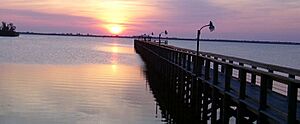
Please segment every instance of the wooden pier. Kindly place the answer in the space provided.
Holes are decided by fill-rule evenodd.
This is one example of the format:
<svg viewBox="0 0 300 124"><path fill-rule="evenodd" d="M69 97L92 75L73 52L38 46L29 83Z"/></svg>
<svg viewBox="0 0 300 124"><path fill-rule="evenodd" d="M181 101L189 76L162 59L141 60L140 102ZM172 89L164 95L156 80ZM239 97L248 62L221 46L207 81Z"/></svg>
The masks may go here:
<svg viewBox="0 0 300 124"><path fill-rule="evenodd" d="M136 39L134 45L136 52L140 54L151 73L151 75L155 75L155 79L149 78L150 82L155 89L154 95L159 94L164 97L159 97L158 101L164 101L171 104L172 107L164 105L167 122L188 123L228 123L232 122L239 123L257 123L261 124L274 123L284 123L293 124L300 123L300 108L299 104L300 96L298 92L300 85L300 72L299 70L276 66L233 57L216 54L201 52L199 56L196 55L196 51L185 49L163 44L159 44L155 42L147 41ZM178 119L177 115L182 115L183 118Z"/></svg>

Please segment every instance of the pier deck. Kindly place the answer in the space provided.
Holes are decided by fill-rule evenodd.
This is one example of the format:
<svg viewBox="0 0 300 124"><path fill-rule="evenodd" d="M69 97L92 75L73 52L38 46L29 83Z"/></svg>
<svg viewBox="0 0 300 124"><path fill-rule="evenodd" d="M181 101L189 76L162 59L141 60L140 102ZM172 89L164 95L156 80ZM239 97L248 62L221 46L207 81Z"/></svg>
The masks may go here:
<svg viewBox="0 0 300 124"><path fill-rule="evenodd" d="M178 102L190 113L193 119L203 123L211 122L212 123L228 123L231 118L235 118L236 123L251 123L255 122L260 123L300 123L300 116L299 95L298 90L300 86L300 71L295 69L286 68L252 61L238 58L203 52L198 55L196 51L148 41L136 40L134 42L135 49L141 56L147 65L156 71L162 80L160 85L170 94Z"/></svg>

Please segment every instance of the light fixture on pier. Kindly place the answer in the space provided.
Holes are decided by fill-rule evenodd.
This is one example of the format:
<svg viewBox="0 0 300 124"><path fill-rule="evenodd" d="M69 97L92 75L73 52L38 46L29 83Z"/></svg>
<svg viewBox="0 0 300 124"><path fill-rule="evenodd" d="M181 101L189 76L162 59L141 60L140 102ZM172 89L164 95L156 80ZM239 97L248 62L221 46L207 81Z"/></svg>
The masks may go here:
<svg viewBox="0 0 300 124"><path fill-rule="evenodd" d="M159 46L161 43L161 35L164 33L166 36L168 33L166 29L165 31L160 33L159 36Z"/></svg>
<svg viewBox="0 0 300 124"><path fill-rule="evenodd" d="M148 35L149 39L150 42L151 40L151 39L154 34L153 31L152 33Z"/></svg>
<svg viewBox="0 0 300 124"><path fill-rule="evenodd" d="M209 29L211 32L215 30L215 26L213 24L211 20L209 23L209 24L203 26L198 30L197 35L197 57L199 54L199 44L200 46L199 41L200 43L200 38L201 30L206 27L209 27Z"/></svg>

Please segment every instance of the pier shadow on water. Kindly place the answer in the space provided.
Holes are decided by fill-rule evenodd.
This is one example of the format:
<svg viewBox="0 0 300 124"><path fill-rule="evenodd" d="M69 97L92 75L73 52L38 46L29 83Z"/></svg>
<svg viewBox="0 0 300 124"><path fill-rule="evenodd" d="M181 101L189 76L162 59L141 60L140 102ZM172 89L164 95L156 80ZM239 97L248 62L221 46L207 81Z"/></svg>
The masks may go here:
<svg viewBox="0 0 300 124"><path fill-rule="evenodd" d="M164 123L169 124L186 124L201 123L199 118L197 114L193 113L193 111L188 109L187 108L187 107L178 100L178 97L174 91L169 88L166 84L171 83L173 83L163 78L159 75L159 72L155 71L151 66L146 64L146 68L144 72L146 76L146 79L155 99L157 103L155 107L156 108L156 112L158 112L158 109L160 109L161 113L156 113L157 115L161 115L162 120L160 120Z"/></svg>

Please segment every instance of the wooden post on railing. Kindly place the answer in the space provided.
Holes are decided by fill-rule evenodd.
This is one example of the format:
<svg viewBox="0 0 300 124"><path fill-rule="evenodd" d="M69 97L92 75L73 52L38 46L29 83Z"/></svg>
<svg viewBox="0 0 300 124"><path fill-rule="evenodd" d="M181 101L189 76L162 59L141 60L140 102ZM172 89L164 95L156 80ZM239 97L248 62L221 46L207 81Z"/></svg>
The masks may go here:
<svg viewBox="0 0 300 124"><path fill-rule="evenodd" d="M176 63L176 59L175 56L176 52L172 51L172 55L173 63Z"/></svg>
<svg viewBox="0 0 300 124"><path fill-rule="evenodd" d="M265 75L261 75L260 87L260 91L259 106L259 111L260 109L259 116L259 123L263 124L268 122L266 122L265 114L262 113L262 111L264 111L267 107L267 93L268 85L267 85L269 78L269 76Z"/></svg>
<svg viewBox="0 0 300 124"><path fill-rule="evenodd" d="M186 59L188 55L189 54L183 53L183 68L186 68L187 59Z"/></svg>
<svg viewBox="0 0 300 124"><path fill-rule="evenodd" d="M239 69L239 76L238 76L240 80L241 74ZM243 63L239 63L240 66L244 66L244 64Z"/></svg>
<svg viewBox="0 0 300 124"><path fill-rule="evenodd" d="M215 62L213 64L213 84L218 84L218 75L219 73L218 68L218 64L219 63Z"/></svg>
<svg viewBox="0 0 300 124"><path fill-rule="evenodd" d="M266 108L267 104L267 86L269 85L267 85L269 78L267 75L263 75L261 76L260 89L260 108L261 110Z"/></svg>
<svg viewBox="0 0 300 124"><path fill-rule="evenodd" d="M170 53L169 59L170 57L171 62L174 62L173 58L173 54L172 50L169 50L169 55Z"/></svg>
<svg viewBox="0 0 300 124"><path fill-rule="evenodd" d="M221 67L221 72L224 73L225 71L225 66L223 64ZM224 62L226 62L226 60L224 59L221 60Z"/></svg>
<svg viewBox="0 0 300 124"><path fill-rule="evenodd" d="M174 52L175 54L175 64L178 64L178 52Z"/></svg>
<svg viewBox="0 0 300 124"><path fill-rule="evenodd" d="M273 80L272 79L268 79L267 86L269 90L272 90L273 84ZM274 71L272 70L268 70L269 73L274 73Z"/></svg>
<svg viewBox="0 0 300 124"><path fill-rule="evenodd" d="M240 78L239 76L240 80L240 83L239 96L240 99L245 99L246 95L246 71L244 69L240 69L239 71L240 75L239 73Z"/></svg>
<svg viewBox="0 0 300 124"><path fill-rule="evenodd" d="M198 75L202 75L202 72L204 60L202 57L199 56L197 57L199 61L197 62L198 68L197 70L199 70L198 73Z"/></svg>
<svg viewBox="0 0 300 124"><path fill-rule="evenodd" d="M293 83L291 83L293 82L289 83L288 88L288 123L290 124L294 124L296 123L296 119L297 105L297 94L298 90L297 86Z"/></svg>
<svg viewBox="0 0 300 124"><path fill-rule="evenodd" d="M207 80L211 77L209 77L210 73L209 69L210 71L210 61L211 60L207 59L205 61L205 80Z"/></svg>
<svg viewBox="0 0 300 124"><path fill-rule="evenodd" d="M231 84L230 80L231 82L232 72L232 66L230 65L226 65L225 72L225 91L229 91L231 86L229 85L231 85L230 82Z"/></svg>
<svg viewBox="0 0 300 124"><path fill-rule="evenodd" d="M291 82L289 82L288 87L288 124L293 124L297 122L296 120L297 106L297 99L298 87L295 83ZM295 79L295 75L289 75L289 78Z"/></svg>
<svg viewBox="0 0 300 124"><path fill-rule="evenodd" d="M211 113L211 123L213 124L217 123L217 99L218 101L217 92L216 90L213 86L212 91L212 98Z"/></svg>
<svg viewBox="0 0 300 124"><path fill-rule="evenodd" d="M183 59L183 53L182 52L178 52L179 56L179 61L178 65L181 66L182 65L182 61L185 61L181 59Z"/></svg>
<svg viewBox="0 0 300 124"><path fill-rule="evenodd" d="M222 123L229 123L229 113L231 113L227 111L231 111L229 109L229 97L226 93L224 94L223 103L223 108L222 113L223 111L222 118ZM230 87L231 83L232 71L232 66L230 65L226 65L225 68L225 92L227 92L229 92L231 88L231 85Z"/></svg>
<svg viewBox="0 0 300 124"><path fill-rule="evenodd" d="M192 72L197 75L197 61L196 56L192 54L192 65L193 63L192 67L193 65L192 70L193 68Z"/></svg>
<svg viewBox="0 0 300 124"><path fill-rule="evenodd" d="M239 99L244 100L246 96L246 71L243 69L239 69L239 76L240 82L239 95ZM244 103L239 102L241 103L238 104L237 117L238 115L237 120L238 124L242 124L244 119Z"/></svg>
<svg viewBox="0 0 300 124"><path fill-rule="evenodd" d="M187 70L190 71L191 69L191 55L189 54L187 54L187 58L188 56L187 61Z"/></svg>
<svg viewBox="0 0 300 124"><path fill-rule="evenodd" d="M256 76L254 72L252 72L251 75L251 84L255 85L256 83ZM253 66L252 65L252 69L257 69L257 67Z"/></svg>

